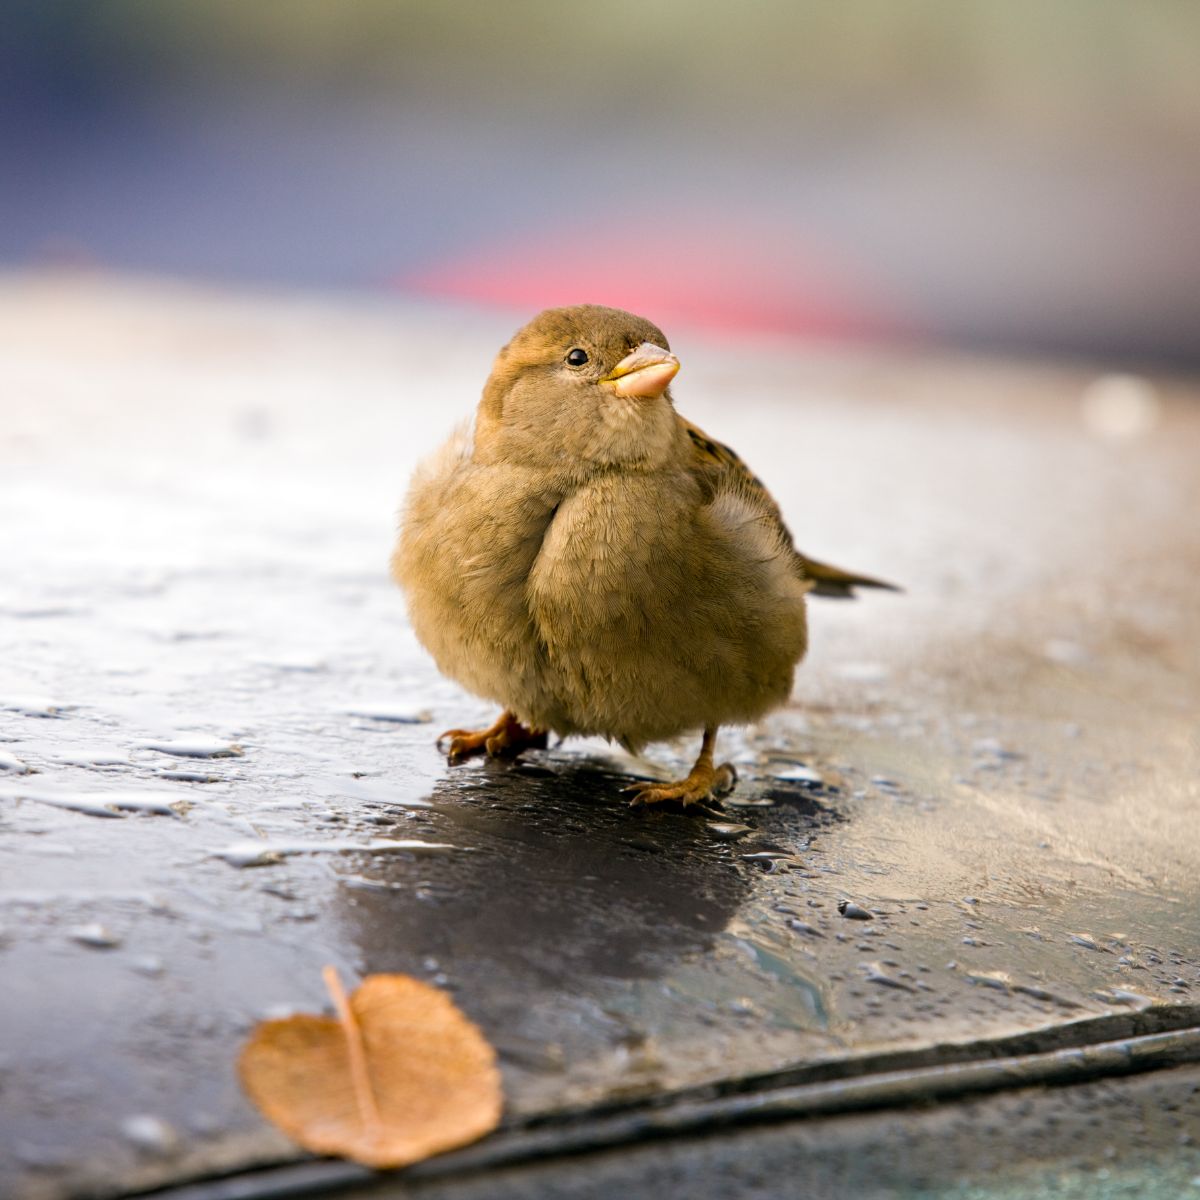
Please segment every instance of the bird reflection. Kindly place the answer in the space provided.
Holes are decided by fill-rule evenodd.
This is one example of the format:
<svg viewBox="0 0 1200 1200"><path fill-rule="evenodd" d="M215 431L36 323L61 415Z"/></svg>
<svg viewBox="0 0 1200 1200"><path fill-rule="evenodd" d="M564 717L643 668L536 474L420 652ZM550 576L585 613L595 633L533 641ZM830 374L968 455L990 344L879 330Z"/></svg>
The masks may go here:
<svg viewBox="0 0 1200 1200"><path fill-rule="evenodd" d="M457 769L435 786L427 818L429 839L452 843L462 851L412 859L396 856L371 861L369 887L341 888L343 931L359 949L362 973L401 971L445 983L492 1035L514 1044L553 1041L577 1043L582 1024L611 1041L614 1018L605 1014L603 996L620 995L630 981L658 979L683 957L704 952L749 896L753 874L733 864L728 845L715 840L702 819L676 812L635 813L614 797L613 775L575 760L569 772L538 764ZM410 837L418 821L407 820L402 829Z"/></svg>

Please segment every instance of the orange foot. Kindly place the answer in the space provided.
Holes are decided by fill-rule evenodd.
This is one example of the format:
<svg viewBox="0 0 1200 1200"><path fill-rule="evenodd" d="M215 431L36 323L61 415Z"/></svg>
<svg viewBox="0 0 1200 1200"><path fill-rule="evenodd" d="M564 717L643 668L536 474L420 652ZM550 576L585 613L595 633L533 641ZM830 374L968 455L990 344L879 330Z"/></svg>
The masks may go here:
<svg viewBox="0 0 1200 1200"><path fill-rule="evenodd" d="M484 730L472 731L457 729L446 731L437 738L437 745L440 750L444 741L450 740L446 752L450 763L457 763L476 754L485 753L490 757L514 757L526 749L547 747L547 731L529 729L519 722L511 712L506 709L491 727Z"/></svg>
<svg viewBox="0 0 1200 1200"><path fill-rule="evenodd" d="M669 783L642 782L623 789L627 793L633 793L631 808L677 800L686 808L690 805L703 805L706 801L730 793L736 784L737 774L732 764L726 763L714 767L713 754L716 732L715 727L705 730L701 751L695 764L685 779Z"/></svg>

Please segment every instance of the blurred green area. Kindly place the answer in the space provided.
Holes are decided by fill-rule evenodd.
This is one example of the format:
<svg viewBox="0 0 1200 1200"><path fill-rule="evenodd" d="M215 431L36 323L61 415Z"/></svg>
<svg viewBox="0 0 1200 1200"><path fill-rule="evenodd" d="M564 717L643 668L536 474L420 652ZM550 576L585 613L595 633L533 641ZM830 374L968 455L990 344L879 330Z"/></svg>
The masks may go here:
<svg viewBox="0 0 1200 1200"><path fill-rule="evenodd" d="M505 106L543 107L548 98L588 116L593 105L643 105L651 122L660 114L719 113L732 122L854 116L897 104L946 120L979 120L1029 133L1112 138L1123 134L1194 137L1200 120L1200 6L1154 0L1069 0L1005 3L953 0L763 3L735 6L713 0L609 0L602 4L547 4L542 0L512 0L496 5L442 0L225 0L164 4L159 0L112 0L78 9L74 19L91 35L100 56L135 56L152 74L207 83L215 63L265 76L352 90L416 90L451 103L484 95Z"/></svg>

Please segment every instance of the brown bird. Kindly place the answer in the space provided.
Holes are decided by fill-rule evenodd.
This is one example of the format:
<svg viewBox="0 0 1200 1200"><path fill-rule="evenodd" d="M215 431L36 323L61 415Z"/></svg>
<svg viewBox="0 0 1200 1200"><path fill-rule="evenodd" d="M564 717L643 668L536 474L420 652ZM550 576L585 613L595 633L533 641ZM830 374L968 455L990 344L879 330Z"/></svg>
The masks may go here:
<svg viewBox="0 0 1200 1200"><path fill-rule="evenodd" d="M444 733L451 763L480 752L498 757L545 745L547 735L600 734L630 749L692 731L704 731L701 752L687 778L671 783L638 783L632 803L700 802L732 788L736 777L731 764L713 765L718 726L751 722L789 699L796 664L806 650L805 593L850 596L856 586L891 588L879 580L830 567L797 553L775 500L735 453L675 413L668 387L680 367L660 329L620 309L583 305L544 311L516 334L495 359L474 419L416 470L408 495L391 568L406 593L412 627L443 673L505 709L490 729Z"/></svg>

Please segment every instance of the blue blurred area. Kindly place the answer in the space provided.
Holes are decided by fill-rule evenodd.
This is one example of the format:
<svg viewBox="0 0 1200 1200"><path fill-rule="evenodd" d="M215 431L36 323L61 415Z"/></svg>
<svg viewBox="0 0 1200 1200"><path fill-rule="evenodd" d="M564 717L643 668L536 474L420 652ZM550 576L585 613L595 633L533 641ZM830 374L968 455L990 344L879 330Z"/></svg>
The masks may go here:
<svg viewBox="0 0 1200 1200"><path fill-rule="evenodd" d="M58 263L280 285L405 289L520 307L571 297L654 307L647 315L810 335L903 336L992 349L1061 353L1200 365L1200 70L1200 6L1099 0L998 4L954 0L761 3L739 9L705 0L575 5L516 0L500 5L424 0L7 0L0 43L0 262L14 268Z"/></svg>

